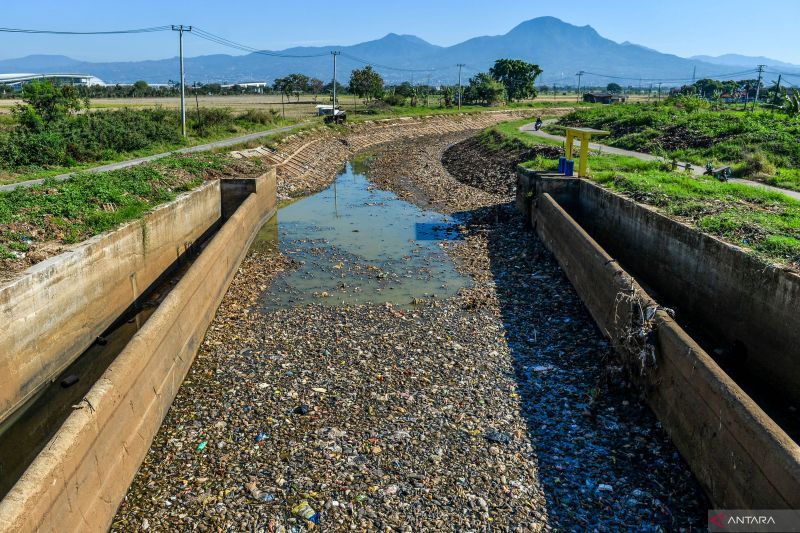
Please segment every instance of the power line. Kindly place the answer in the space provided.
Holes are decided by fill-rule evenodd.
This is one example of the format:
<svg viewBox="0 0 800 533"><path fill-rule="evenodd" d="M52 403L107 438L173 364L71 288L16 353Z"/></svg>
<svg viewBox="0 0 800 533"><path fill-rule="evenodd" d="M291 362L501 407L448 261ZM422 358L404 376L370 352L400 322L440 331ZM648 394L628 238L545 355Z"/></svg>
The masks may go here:
<svg viewBox="0 0 800 533"><path fill-rule="evenodd" d="M231 48L247 52L271 57L292 58L306 58L325 57L329 55L328 53L308 54L287 54L259 49L233 41L206 31L199 28L195 27L192 34L202 39Z"/></svg>
<svg viewBox="0 0 800 533"><path fill-rule="evenodd" d="M50 30L28 29L10 28L0 27L0 32L9 33L42 34L67 35L100 35L123 34L150 33L154 32L167 31L171 29L170 25L159 26L146 28L119 30L93 31L72 31Z"/></svg>

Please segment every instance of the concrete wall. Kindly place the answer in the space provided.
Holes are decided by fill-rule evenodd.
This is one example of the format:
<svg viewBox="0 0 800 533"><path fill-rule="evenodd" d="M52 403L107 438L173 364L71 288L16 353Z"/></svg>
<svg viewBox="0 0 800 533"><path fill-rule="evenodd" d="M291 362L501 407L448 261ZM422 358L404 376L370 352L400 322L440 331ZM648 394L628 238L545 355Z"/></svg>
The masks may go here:
<svg viewBox="0 0 800 533"><path fill-rule="evenodd" d="M117 229L97 236L64 253L31 267L19 277L0 286L0 384L0 421L6 418L45 384L54 378L87 348L179 257L220 218L220 184L215 180L179 197L174 201L156 208L142 219L128 223Z"/></svg>
<svg viewBox="0 0 800 533"><path fill-rule="evenodd" d="M798 508L800 504L800 449L719 367L609 254L547 193L531 196L522 193L517 204L529 205L531 226L555 256L595 320L627 361L633 375L645 392L647 400L716 506L724 508ZM631 349L629 326L647 309L653 310L652 333L643 345L653 348L655 362L642 366L637 351ZM537 188L524 174L520 177L522 187Z"/></svg>
<svg viewBox="0 0 800 533"><path fill-rule="evenodd" d="M783 395L800 406L800 276L792 272L768 265L742 250L673 220L653 210L648 209L585 180L580 180L577 211L571 211L578 222L634 275L641 275L655 292L663 296L663 302L715 339L720 339L723 348L737 347L737 360L732 362L748 374L781 391Z"/></svg>
<svg viewBox="0 0 800 533"><path fill-rule="evenodd" d="M201 254L147 322L89 392L79 408L72 413L61 429L0 504L0 530L20 532L37 531L101 531L107 529L189 368L213 316L259 227L275 212L275 174L274 169L257 180L255 194L250 195L207 245Z"/></svg>
<svg viewBox="0 0 800 533"><path fill-rule="evenodd" d="M729 349L736 345L737 359L731 362L749 376L778 390L788 399L800 404L800 276L793 272L765 264L743 250L700 232L588 181L571 178L543 176L521 169L518 178L518 208L529 213L531 199L547 192L615 258L657 294L662 304L676 309L682 319L692 323L708 337L719 341L720 347Z"/></svg>

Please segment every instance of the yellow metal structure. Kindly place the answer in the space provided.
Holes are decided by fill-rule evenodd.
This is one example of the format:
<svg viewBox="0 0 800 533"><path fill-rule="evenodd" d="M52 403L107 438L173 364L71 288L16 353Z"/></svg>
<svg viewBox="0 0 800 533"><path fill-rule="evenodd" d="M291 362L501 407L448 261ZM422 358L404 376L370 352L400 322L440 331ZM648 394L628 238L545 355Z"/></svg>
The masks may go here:
<svg viewBox="0 0 800 533"><path fill-rule="evenodd" d="M572 159L573 143L576 138L580 140L580 144L578 177L587 177L588 173L588 159L589 141L592 135L607 135L611 132L589 128L584 128L568 127L566 130L566 159Z"/></svg>

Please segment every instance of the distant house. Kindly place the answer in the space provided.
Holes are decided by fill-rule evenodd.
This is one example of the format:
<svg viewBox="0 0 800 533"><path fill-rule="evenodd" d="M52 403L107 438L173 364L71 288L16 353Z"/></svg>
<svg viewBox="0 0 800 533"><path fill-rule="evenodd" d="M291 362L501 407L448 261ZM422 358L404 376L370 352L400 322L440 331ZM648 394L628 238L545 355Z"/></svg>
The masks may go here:
<svg viewBox="0 0 800 533"><path fill-rule="evenodd" d="M623 103L626 101L626 97L622 95L607 93L585 93L583 96L583 102L596 103L608 104L619 103Z"/></svg>

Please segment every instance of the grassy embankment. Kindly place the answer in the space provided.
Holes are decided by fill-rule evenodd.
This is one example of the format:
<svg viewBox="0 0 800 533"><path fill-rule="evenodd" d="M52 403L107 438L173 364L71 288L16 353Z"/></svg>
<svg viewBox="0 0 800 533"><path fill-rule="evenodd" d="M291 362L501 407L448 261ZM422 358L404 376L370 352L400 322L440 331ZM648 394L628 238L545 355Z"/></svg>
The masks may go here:
<svg viewBox="0 0 800 533"><path fill-rule="evenodd" d="M791 117L779 112L758 110L754 113L737 110L716 110L695 106L694 100L671 100L659 104L602 106L578 110L561 118L557 125L549 126L545 130L562 134L564 126L586 126L611 131L611 136L601 141L612 146L660 155L703 165L708 161L731 166L736 176L759 180L772 185L800 191L800 117Z"/></svg>
<svg viewBox="0 0 800 533"><path fill-rule="evenodd" d="M207 152L201 154L177 155L129 168L96 174L79 173L67 180L61 181L46 179L44 184L0 193L0 271L18 271L51 255L47 249L75 243L140 217L152 208L172 200L180 193L197 187L206 179L234 171L239 175L255 175L261 172L263 163L259 159L234 160L219 154Z"/></svg>
<svg viewBox="0 0 800 533"><path fill-rule="evenodd" d="M598 153L590 153L591 179L607 188L621 193L639 202L654 206L667 214L686 222L707 233L748 249L764 260L800 269L800 202L785 195L742 184L722 182L710 177L697 177L670 170L667 162L645 161L629 157ZM528 147L553 143L522 132L517 129L530 120L520 120L501 124L486 131L482 138L488 143L497 143L498 132L507 143L521 143ZM533 168L556 170L557 161L538 158L525 164Z"/></svg>
<svg viewBox="0 0 800 533"><path fill-rule="evenodd" d="M85 113L54 124L41 131L29 131L18 126L11 116L3 116L0 122L0 184L53 176L64 172L80 170L100 165L148 155L167 152L177 149L290 124L273 112L256 110L235 113L225 108L201 108L199 114L188 115L187 139L180 136L180 117L177 111L164 109L101 111Z"/></svg>

